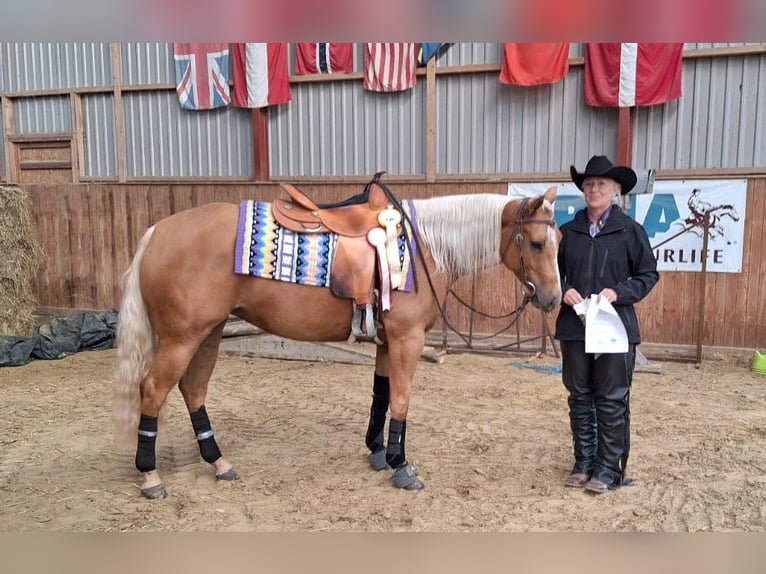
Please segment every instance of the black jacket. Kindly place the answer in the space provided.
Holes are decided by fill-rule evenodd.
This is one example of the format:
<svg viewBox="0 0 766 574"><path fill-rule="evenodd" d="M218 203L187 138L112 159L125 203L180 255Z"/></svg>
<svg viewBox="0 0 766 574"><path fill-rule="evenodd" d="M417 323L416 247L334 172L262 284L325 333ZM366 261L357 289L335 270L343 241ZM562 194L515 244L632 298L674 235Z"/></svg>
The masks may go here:
<svg viewBox="0 0 766 574"><path fill-rule="evenodd" d="M659 280L656 261L644 228L624 213L619 206L614 205L609 217L596 237L590 237L586 210L577 211L574 219L561 227L562 237L558 254L558 265L562 283L562 293L573 287L585 298L598 293L605 288L612 288L617 294L617 300L612 304L625 325L629 342L637 344L641 342L639 326L633 304L645 297ZM585 339L585 327L570 305L562 304L557 320L555 336L558 340L571 341Z"/></svg>

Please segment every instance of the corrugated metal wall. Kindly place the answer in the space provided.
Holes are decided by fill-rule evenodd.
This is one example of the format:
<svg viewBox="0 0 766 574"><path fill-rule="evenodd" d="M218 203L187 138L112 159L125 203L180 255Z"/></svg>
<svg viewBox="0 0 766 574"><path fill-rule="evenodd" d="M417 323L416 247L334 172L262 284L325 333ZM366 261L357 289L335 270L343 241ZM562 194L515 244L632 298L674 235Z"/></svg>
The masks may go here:
<svg viewBox="0 0 766 574"><path fill-rule="evenodd" d="M112 70L109 43L1 43L0 48L0 91L16 92L112 85Z"/></svg>
<svg viewBox="0 0 766 574"><path fill-rule="evenodd" d="M251 111L232 107L202 112L184 110L179 106L175 91L159 91L155 92L126 92L123 96L124 104L127 162L128 176L139 177L207 176L232 176L251 177L253 169L253 145Z"/></svg>
<svg viewBox="0 0 766 574"><path fill-rule="evenodd" d="M502 44L496 43L454 43L443 46L437 55L436 65L440 67L498 63L502 60Z"/></svg>
<svg viewBox="0 0 766 574"><path fill-rule="evenodd" d="M292 86L292 101L289 105L278 106L270 117L271 174L276 177L293 176L322 176L367 175L383 170L391 174L415 174L424 173L425 86L423 82L411 90L397 93L374 94L361 88L361 80L357 82L346 81L334 83L296 84Z"/></svg>
<svg viewBox="0 0 766 574"><path fill-rule="evenodd" d="M39 134L71 132L72 128L71 105L69 96L47 96L31 98L19 99L14 101L14 117L18 134Z"/></svg>
<svg viewBox="0 0 766 574"><path fill-rule="evenodd" d="M636 166L665 169L728 168L762 166L766 165L766 143L758 128L766 123L766 55L707 59L691 59L684 62L682 81L683 98L665 105L638 108L636 112L634 154Z"/></svg>
<svg viewBox="0 0 766 574"><path fill-rule="evenodd" d="M593 108L581 105L583 68L574 68L563 81L548 86L524 87L503 85L498 81L496 72L482 74L437 76L437 174L523 173L563 172L574 161L584 163L594 150L616 149L617 131L617 113L615 109Z"/></svg>
<svg viewBox="0 0 766 574"><path fill-rule="evenodd" d="M117 141L115 125L114 99L112 94L87 94L82 97L83 116L85 144L85 172L87 176L102 177L117 177L118 173L117 158Z"/></svg>
<svg viewBox="0 0 766 574"><path fill-rule="evenodd" d="M617 145L617 109L586 107L583 97L583 66L572 66L566 79L554 85L529 88L501 85L495 71L436 75L436 172L440 175L565 172L571 163L583 164L593 152L615 153ZM270 168L272 177L368 175L382 169L392 174L420 176L425 173L426 85L422 75L416 88L396 95L365 92L361 80L292 84L293 102L270 109ZM682 100L635 110L634 166L638 168L679 169L766 167L766 146L757 130L766 120L766 54L684 60ZM254 160L251 112L233 107L215 111L189 112L180 109L175 94L171 43L122 43L120 76L125 87L150 86L145 90L123 91L127 177L252 177ZM0 45L0 93L111 86L113 70L109 43L4 43ZM114 96L109 92L103 94L81 93L85 136L85 175L112 179L118 174ZM14 98L15 134L41 134L72 131L72 107L67 94ZM502 43L456 43L444 47L437 58L437 67L501 63ZM686 44L687 49L720 48L744 44ZM362 70L363 50L359 43L354 52L355 70ZM584 44L571 44L571 57L582 57Z"/></svg>
<svg viewBox="0 0 766 574"><path fill-rule="evenodd" d="M122 43L121 47L122 69L122 83L128 85L143 85L175 83L175 78L172 43Z"/></svg>

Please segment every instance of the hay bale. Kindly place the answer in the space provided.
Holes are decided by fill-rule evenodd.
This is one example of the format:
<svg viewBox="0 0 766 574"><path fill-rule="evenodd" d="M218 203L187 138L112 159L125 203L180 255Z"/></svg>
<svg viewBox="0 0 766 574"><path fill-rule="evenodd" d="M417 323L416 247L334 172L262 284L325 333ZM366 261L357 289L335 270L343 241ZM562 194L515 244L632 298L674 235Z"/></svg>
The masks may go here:
<svg viewBox="0 0 766 574"><path fill-rule="evenodd" d="M17 187L9 186L0 186L0 335L11 335L30 336L34 334L34 322L33 315L37 302L31 288L31 281L42 259L42 250L36 237L31 214L31 202L26 192Z"/></svg>

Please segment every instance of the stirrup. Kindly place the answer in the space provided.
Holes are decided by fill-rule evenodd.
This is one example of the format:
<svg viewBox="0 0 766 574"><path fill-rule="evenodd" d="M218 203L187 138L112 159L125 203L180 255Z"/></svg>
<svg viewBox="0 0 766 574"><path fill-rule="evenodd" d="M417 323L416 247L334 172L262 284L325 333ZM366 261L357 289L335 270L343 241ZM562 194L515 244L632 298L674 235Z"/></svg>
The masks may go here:
<svg viewBox="0 0 766 574"><path fill-rule="evenodd" d="M377 328L375 324L372 303L367 303L363 308L355 303L354 306L354 313L351 326L352 332L348 342L353 342L354 340L373 341L380 345L382 342L377 335ZM365 321L365 329L362 330L361 324L363 313Z"/></svg>

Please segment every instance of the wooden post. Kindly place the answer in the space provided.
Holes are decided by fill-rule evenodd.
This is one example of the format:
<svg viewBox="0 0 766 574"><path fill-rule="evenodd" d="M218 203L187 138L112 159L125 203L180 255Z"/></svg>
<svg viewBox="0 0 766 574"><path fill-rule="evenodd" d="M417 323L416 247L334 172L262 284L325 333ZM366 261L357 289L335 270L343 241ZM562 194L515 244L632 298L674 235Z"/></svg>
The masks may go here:
<svg viewBox="0 0 766 574"><path fill-rule="evenodd" d="M13 102L11 98L3 97L2 102L3 126L3 135L5 147L5 157L6 171L5 178L7 183L18 183L19 178L18 167L18 159L15 144L10 140L15 131L15 124L13 110Z"/></svg>
<svg viewBox="0 0 766 574"><path fill-rule="evenodd" d="M79 93L73 92L70 95L70 99L72 122L72 140L70 149L72 168L72 183L78 183L85 174L85 158L84 135L82 104L82 99Z"/></svg>
<svg viewBox="0 0 766 574"><path fill-rule="evenodd" d="M702 362L702 343L704 332L704 326L706 298L707 259L709 234L710 216L709 212L705 212L703 220L703 242L701 264L702 265L701 272L702 274L699 295L697 344L696 351L696 361L698 365Z"/></svg>
<svg viewBox="0 0 766 574"><path fill-rule="evenodd" d="M472 349L473 343L474 317L475 314L474 311L476 308L476 298L477 273L476 270L473 274L471 288L471 306L469 310L469 324L468 347Z"/></svg>
<svg viewBox="0 0 766 574"><path fill-rule="evenodd" d="M115 129L118 179L119 182L126 182L127 178L127 160L125 134L124 105L122 96L121 47L119 43L111 43L111 50L112 76L113 88Z"/></svg>
<svg viewBox="0 0 766 574"><path fill-rule="evenodd" d="M426 73L426 131L425 135L426 155L426 162L425 169L427 182L434 182L436 174L436 144L435 137L436 115L436 81L435 64L436 58L431 58L427 64Z"/></svg>
<svg viewBox="0 0 766 574"><path fill-rule="evenodd" d="M449 299L449 297L445 296L443 302L442 307L442 311L443 315L441 316L442 330L442 350L446 353L449 347L448 335L449 335L448 331L451 329L447 322Z"/></svg>
<svg viewBox="0 0 766 574"><path fill-rule="evenodd" d="M253 119L254 171L254 181L270 181L269 158L268 108L255 108L252 112Z"/></svg>
<svg viewBox="0 0 766 574"><path fill-rule="evenodd" d="M618 165L632 166L632 162L633 118L633 107L619 107L618 132L618 140L617 163Z"/></svg>

